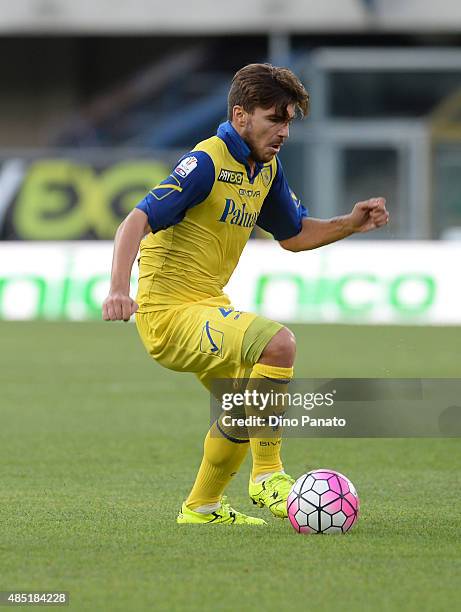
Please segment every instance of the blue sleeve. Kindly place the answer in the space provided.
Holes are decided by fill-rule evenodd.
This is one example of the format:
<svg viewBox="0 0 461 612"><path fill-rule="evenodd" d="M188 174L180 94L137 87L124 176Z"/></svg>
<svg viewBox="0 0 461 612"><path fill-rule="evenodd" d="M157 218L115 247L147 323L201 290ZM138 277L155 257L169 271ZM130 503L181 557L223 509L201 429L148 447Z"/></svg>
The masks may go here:
<svg viewBox="0 0 461 612"><path fill-rule="evenodd" d="M289 186L286 180L281 163L277 157L277 169L276 174L268 194L265 199L259 215L257 225L266 231L272 234L276 240L285 240L298 234L302 228L302 219L308 216L308 211L301 203Z"/></svg>
<svg viewBox="0 0 461 612"><path fill-rule="evenodd" d="M203 151L194 151L188 153L180 159L175 168L169 176L150 191L146 196L136 207L146 213L148 221L153 233L167 228L180 222L184 217L188 209L202 202L209 194L214 183L215 175L215 169L211 157Z"/></svg>

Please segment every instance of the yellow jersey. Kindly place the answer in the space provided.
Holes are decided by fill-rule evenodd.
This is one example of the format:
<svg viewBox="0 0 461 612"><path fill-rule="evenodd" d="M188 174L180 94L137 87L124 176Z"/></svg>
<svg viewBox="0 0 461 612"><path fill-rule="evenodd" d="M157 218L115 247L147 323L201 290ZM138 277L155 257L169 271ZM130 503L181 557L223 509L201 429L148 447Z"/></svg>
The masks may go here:
<svg viewBox="0 0 461 612"><path fill-rule="evenodd" d="M248 160L250 149L230 123L226 122L219 127L217 135L201 142L181 159L170 175L158 185L136 206L147 215L152 232L143 239L140 246L138 295L139 313L167 309L183 304L224 296L223 290L234 270L254 226L258 225L281 240L294 236L301 230L302 219L308 213L287 185L279 159L275 156L268 164L257 163L252 176Z"/></svg>

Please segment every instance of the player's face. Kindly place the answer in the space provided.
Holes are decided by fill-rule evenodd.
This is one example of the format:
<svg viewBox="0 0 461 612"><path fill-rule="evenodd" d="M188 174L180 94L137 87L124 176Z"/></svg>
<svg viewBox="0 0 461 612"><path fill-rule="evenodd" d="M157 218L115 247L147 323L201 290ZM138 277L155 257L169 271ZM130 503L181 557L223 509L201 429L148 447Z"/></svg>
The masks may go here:
<svg viewBox="0 0 461 612"><path fill-rule="evenodd" d="M274 156L279 153L281 147L289 135L289 126L295 115L295 110L294 105L288 105L287 110L288 114L288 118L282 117L276 113L275 107L268 109L257 108L251 113L244 112L243 120L243 124L240 134L251 149L251 156L254 161L265 163L271 161Z"/></svg>

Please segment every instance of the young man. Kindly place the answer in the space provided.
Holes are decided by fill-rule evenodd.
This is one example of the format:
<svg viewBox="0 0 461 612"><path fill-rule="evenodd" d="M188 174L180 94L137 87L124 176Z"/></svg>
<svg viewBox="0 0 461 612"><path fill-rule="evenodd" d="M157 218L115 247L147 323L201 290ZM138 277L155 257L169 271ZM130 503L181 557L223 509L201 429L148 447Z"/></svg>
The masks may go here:
<svg viewBox="0 0 461 612"><path fill-rule="evenodd" d="M135 311L138 331L149 354L162 365L173 370L193 372L208 389L213 378L249 378L249 386L268 381L282 389L292 379L296 340L292 332L280 324L254 314L234 310L223 291L255 224L271 233L283 248L293 251L309 250L340 240L356 232L366 232L385 225L389 219L383 197L357 203L350 214L327 220L310 218L286 182L277 154L289 135L289 126L298 111L305 117L308 110L308 93L290 70L265 64L251 64L238 71L233 79L228 98L228 121L220 126L216 135L200 143L181 159L171 175L154 188L123 222L116 233L110 292L103 305L103 319L127 321ZM284 472L280 456L281 438L272 432L270 438L261 433L249 440L234 437L216 421L205 438L203 459L193 487L177 518L178 523L207 524L265 524L264 520L239 513L223 501L223 492L251 448L253 466L249 484L249 496L257 506L268 508L275 516L286 517L286 498L294 480ZM129 275L140 245L138 302L129 297Z"/></svg>

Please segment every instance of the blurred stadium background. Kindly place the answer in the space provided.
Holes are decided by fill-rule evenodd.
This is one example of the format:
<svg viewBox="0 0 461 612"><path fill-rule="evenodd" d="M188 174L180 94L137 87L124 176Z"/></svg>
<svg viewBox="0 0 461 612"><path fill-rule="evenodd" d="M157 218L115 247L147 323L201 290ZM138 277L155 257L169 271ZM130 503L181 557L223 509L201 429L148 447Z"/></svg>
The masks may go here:
<svg viewBox="0 0 461 612"><path fill-rule="evenodd" d="M385 195L392 217L388 229L293 258L268 241L254 240L228 290L238 306L292 321L381 323L458 324L461 320L461 291L456 264L461 254L461 8L456 0L326 0L320 3L308 0L261 0L252 3L236 0L229 5L206 0L197 3L136 0L131 2L107 0L75 3L68 0L1 0L0 35L0 319L98 319L100 303L107 289L111 239L120 220L156 181L163 177L180 154L214 132L217 124L225 118L227 92L232 74L245 63L264 60L294 68L311 92L312 108L308 121L296 123L281 156L292 186L314 216L326 217L347 212L355 201L374 195Z"/></svg>

